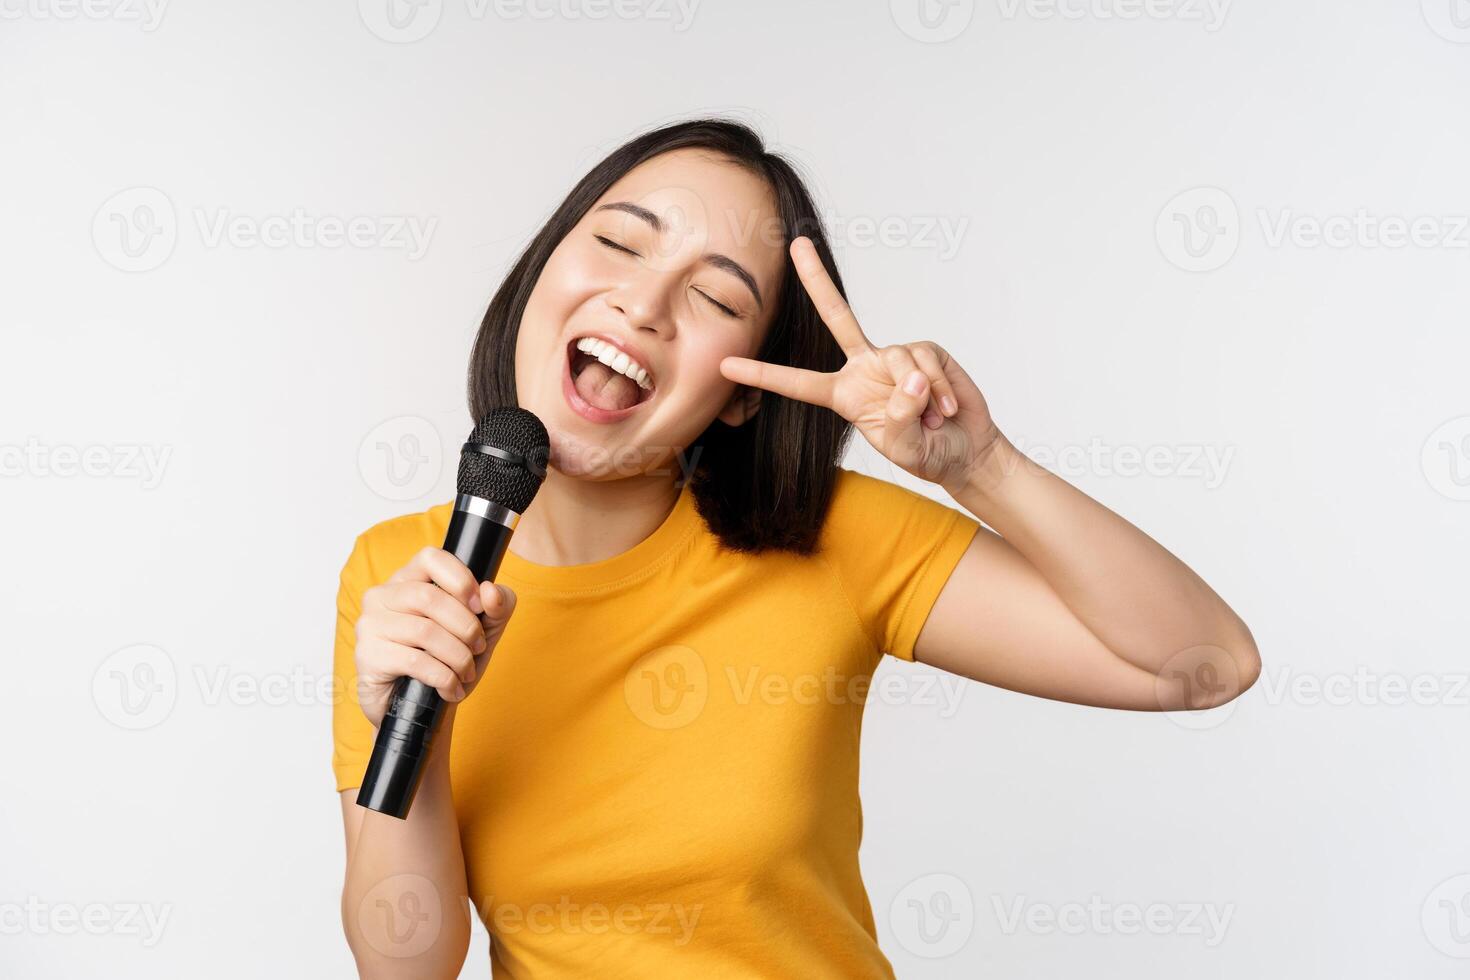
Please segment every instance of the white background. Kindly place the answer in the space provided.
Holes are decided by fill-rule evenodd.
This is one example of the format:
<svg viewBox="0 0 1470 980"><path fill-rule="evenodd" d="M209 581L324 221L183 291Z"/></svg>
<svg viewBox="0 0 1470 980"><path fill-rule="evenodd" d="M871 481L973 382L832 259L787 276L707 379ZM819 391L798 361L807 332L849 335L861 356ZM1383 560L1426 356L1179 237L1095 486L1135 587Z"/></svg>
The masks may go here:
<svg viewBox="0 0 1470 980"><path fill-rule="evenodd" d="M337 908L343 857L326 694L337 573L356 533L375 521L448 499L453 476L444 454L468 428L461 378L476 323L510 260L582 171L629 135L660 122L713 111L749 120L808 172L835 231L855 308L875 341L939 340L972 372L1010 437L1161 540L1214 584L1251 625L1266 660L1262 682L1232 706L1183 719L1059 706L969 684L954 705L910 681L895 703L871 702L865 736L863 865L884 947L901 977L1460 977L1470 953L1466 559L1470 536L1470 240L1464 95L1470 87L1470 8L1460 1L1203 3L1129 0L774 3L622 0L620 8L427 0L390 22L384 2L214 4L0 0L0 332L0 586L6 630L5 788L0 806L0 972L13 977L351 976ZM248 236L296 213L304 230L263 245ZM332 245L331 222L365 219L360 245ZM897 480L883 460L855 451L848 465ZM481 930L464 975L487 973ZM395 222L432 230L416 250Z"/></svg>

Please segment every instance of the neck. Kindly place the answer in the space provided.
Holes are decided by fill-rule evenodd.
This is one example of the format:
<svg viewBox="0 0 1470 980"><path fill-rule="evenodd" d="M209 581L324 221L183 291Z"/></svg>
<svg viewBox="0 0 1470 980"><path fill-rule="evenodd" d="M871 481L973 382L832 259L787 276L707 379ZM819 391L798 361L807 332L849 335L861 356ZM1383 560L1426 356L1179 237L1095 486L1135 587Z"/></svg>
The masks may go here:
<svg viewBox="0 0 1470 980"><path fill-rule="evenodd" d="M651 535L670 514L681 491L668 476L637 476L603 481L579 480L548 468L546 479L517 525L509 550L526 561L549 566L579 565L605 560L627 551Z"/></svg>

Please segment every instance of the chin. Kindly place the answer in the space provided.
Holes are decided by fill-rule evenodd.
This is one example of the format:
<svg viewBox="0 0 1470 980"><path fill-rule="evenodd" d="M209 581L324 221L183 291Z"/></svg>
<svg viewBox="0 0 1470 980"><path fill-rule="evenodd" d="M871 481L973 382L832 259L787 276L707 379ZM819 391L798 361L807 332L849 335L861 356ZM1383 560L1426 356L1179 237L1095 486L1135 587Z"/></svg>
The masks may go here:
<svg viewBox="0 0 1470 980"><path fill-rule="evenodd" d="M563 428L549 426L550 448L549 465L561 474L575 479L594 480L608 478L604 471L609 468L611 457L610 450L595 443L591 443L567 432Z"/></svg>

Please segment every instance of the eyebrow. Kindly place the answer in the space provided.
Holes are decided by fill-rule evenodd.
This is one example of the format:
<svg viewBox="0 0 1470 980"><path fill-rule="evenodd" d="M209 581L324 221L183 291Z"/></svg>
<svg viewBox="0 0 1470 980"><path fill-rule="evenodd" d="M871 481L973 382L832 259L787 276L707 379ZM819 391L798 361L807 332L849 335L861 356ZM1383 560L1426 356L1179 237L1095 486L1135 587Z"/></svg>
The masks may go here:
<svg viewBox="0 0 1470 980"><path fill-rule="evenodd" d="M703 256L702 261L715 268L736 276L748 287L760 309L764 308L762 295L755 279L743 265L728 256L716 252ZM654 212L630 202L612 202L599 206L597 210L611 210L626 213L645 222L657 233L664 231L664 224Z"/></svg>

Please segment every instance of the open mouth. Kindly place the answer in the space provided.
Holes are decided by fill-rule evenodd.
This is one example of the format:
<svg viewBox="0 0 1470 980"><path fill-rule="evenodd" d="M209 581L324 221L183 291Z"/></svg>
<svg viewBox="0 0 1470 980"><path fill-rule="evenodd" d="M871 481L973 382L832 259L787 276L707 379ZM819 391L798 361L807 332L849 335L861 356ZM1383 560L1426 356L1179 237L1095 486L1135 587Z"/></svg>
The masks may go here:
<svg viewBox="0 0 1470 980"><path fill-rule="evenodd" d="M603 413L624 413L651 399L655 391L654 380L648 368L611 343L595 336L582 336L570 342L567 349L568 366L572 390L588 406Z"/></svg>

